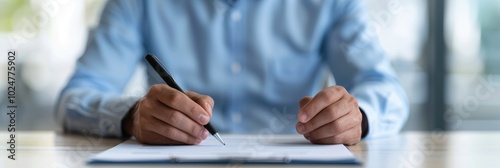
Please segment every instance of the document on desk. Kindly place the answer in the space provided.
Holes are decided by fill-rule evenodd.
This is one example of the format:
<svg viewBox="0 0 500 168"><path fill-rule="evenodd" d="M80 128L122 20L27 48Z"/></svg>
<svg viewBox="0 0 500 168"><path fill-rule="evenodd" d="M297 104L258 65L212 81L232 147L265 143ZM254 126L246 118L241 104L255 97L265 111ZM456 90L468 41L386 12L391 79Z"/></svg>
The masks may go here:
<svg viewBox="0 0 500 168"><path fill-rule="evenodd" d="M91 163L223 163L278 163L301 164L360 164L354 156L344 145L318 145L312 144L299 135L277 135L267 134L265 135L223 135L226 142L226 146L222 145L212 137L209 137L200 144L196 145L164 146L144 145L139 143L134 140L128 140L112 148L91 157L88 162Z"/></svg>

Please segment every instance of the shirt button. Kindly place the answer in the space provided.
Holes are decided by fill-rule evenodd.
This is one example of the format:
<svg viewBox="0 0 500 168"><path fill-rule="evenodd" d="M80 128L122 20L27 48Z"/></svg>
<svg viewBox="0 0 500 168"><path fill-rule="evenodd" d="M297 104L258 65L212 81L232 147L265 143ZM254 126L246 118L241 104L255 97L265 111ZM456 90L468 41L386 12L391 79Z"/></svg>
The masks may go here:
<svg viewBox="0 0 500 168"><path fill-rule="evenodd" d="M231 66L231 71L236 74L237 72L238 74L241 70L241 64L234 62L236 63L232 63Z"/></svg>
<svg viewBox="0 0 500 168"><path fill-rule="evenodd" d="M241 21L241 13L238 11L233 11L231 14L231 19L235 22L239 21L240 19Z"/></svg>
<svg viewBox="0 0 500 168"><path fill-rule="evenodd" d="M238 112L234 112L234 113L231 118L234 123L240 123L241 121L241 116Z"/></svg>

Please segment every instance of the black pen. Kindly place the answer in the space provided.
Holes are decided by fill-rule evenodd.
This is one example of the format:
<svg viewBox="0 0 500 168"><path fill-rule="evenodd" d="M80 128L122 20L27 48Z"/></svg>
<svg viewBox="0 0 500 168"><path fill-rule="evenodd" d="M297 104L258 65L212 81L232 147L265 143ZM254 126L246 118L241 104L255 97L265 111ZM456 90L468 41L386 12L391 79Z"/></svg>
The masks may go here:
<svg viewBox="0 0 500 168"><path fill-rule="evenodd" d="M183 93L185 92L177 85L172 76L161 63L158 58L154 55L150 54L146 54L145 58L151 66L166 83L169 86ZM213 135L218 141L224 145L226 145L225 144L217 132L211 125L210 122L203 126L209 131L209 133Z"/></svg>

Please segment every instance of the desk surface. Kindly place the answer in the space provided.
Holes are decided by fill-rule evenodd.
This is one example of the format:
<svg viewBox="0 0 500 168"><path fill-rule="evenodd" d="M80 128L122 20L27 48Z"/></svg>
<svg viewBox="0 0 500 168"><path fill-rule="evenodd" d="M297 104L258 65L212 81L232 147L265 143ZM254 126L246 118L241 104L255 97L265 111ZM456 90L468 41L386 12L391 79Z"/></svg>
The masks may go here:
<svg viewBox="0 0 500 168"><path fill-rule="evenodd" d="M500 165L500 132L405 132L397 136L387 138L371 140L365 140L354 146L347 147L363 162L363 167L494 167ZM114 146L122 141L118 139L108 139L82 135L72 135L53 132L17 132L17 138L16 161L12 161L7 158L8 153L6 143L9 139L7 132L0 132L0 141L2 145L0 147L0 167L55 167L59 168L72 167L124 167L124 165L87 165L86 161L88 157ZM206 167L273 167L285 166L286 165L210 165ZM129 165L133 167L193 167L184 165ZM313 167L309 165L299 165L293 167ZM328 165L322 165L325 167L332 167ZM194 167L199 167L204 165L197 165Z"/></svg>

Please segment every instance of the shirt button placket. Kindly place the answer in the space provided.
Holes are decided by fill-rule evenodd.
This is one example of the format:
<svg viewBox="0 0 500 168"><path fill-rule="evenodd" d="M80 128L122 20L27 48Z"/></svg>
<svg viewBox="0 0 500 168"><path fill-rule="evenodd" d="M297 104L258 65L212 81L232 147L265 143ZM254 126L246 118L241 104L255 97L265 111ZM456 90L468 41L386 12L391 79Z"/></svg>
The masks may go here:
<svg viewBox="0 0 500 168"><path fill-rule="evenodd" d="M230 47L231 54L230 58L231 60L227 68L229 68L231 79L231 92L230 96L231 98L231 102L229 106L230 116L229 114L230 119L234 126L230 129L237 132L244 129L244 124L242 120L242 114L244 106L243 102L244 100L244 72L243 74L244 68L245 54L244 45L245 41L244 32L243 14L242 12L243 8L239 8L244 4L239 4L238 6L234 6L226 15L230 32L230 37L231 49Z"/></svg>

